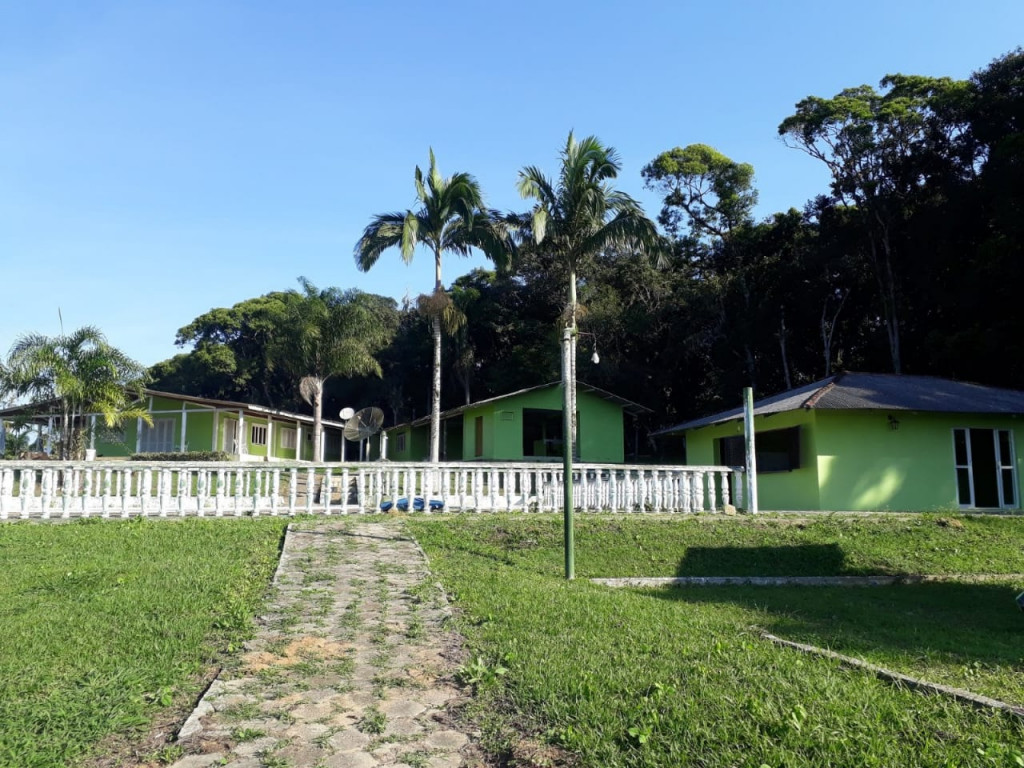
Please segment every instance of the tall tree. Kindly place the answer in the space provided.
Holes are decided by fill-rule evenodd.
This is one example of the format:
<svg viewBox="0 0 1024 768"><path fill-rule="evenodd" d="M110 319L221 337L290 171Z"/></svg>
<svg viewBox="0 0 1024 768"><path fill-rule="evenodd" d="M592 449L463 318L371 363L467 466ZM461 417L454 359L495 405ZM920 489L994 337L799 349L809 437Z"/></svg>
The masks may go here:
<svg viewBox="0 0 1024 768"><path fill-rule="evenodd" d="M290 291L287 295L279 332L269 350L272 365L283 369L298 379L299 392L303 399L312 406L314 414L314 461L323 461L322 416L324 385L331 377L370 374L381 375L381 368L374 355L391 342L399 323L393 300L353 290L343 292L336 288L319 289L305 277L299 277L302 291Z"/></svg>
<svg viewBox="0 0 1024 768"><path fill-rule="evenodd" d="M867 244L867 253L877 281L893 371L899 374L903 368L900 331L902 310L898 257L899 230L914 191L924 182L924 169L906 161L908 157L920 154L922 148L939 140L944 145L952 144L959 127L946 121L950 106L966 92L966 83L944 78L892 75L881 80L882 93L866 85L845 89L830 99L811 96L797 103L796 112L781 123L777 131L790 144L825 164L832 175L832 193L836 200L854 208L861 217Z"/></svg>
<svg viewBox="0 0 1024 768"><path fill-rule="evenodd" d="M5 365L1 368L0 393L29 398L30 403L49 408L55 405L60 419L59 451L61 458L72 458L82 446L80 438L86 429L85 416L95 414L101 416L106 426L113 428L127 419L141 417L149 423L151 418L139 402L146 380L145 368L108 343L103 333L94 327L88 326L71 333L50 337L40 334L30 334L19 337L12 346Z"/></svg>
<svg viewBox="0 0 1024 768"><path fill-rule="evenodd" d="M419 244L426 246L434 255L435 281L433 293L420 297L419 306L430 319L433 338L433 361L431 406L430 461L439 462L440 440L442 326L446 319L450 322L456 309L444 289L442 278L442 257L445 252L467 257L475 247L479 249L502 270L508 265L512 250L511 242L498 214L486 209L478 182L468 173L458 173L446 178L441 176L431 148L429 169L425 176L418 165L415 170L416 195L420 205L418 209L377 215L373 218L355 247L355 260L359 270L366 271L373 267L384 251L398 246L403 261L410 263Z"/></svg>
<svg viewBox="0 0 1024 768"><path fill-rule="evenodd" d="M579 142L571 131L560 154L561 166L557 182L553 182L535 166L527 166L519 172L518 191L523 198L536 201L530 212L518 218L521 235L535 247L545 252L568 273L568 299L563 324L570 329L571 345L569 381L571 440L572 455L578 455L576 405L576 341L578 333L578 278L581 272L587 272L595 257L607 248L641 252L660 259L664 251L664 243L653 222L648 219L637 200L610 185L621 169L621 161L615 149L605 146L596 136L588 136Z"/></svg>

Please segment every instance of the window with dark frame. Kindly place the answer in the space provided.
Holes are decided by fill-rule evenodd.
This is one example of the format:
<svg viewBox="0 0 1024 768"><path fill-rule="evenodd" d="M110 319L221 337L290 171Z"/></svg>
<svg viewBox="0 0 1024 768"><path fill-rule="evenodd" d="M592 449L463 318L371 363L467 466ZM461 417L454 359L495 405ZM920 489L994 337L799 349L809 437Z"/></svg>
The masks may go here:
<svg viewBox="0 0 1024 768"><path fill-rule="evenodd" d="M790 428L760 432L755 435L757 473L765 473L790 471L801 468L800 434L801 428L796 426ZM746 462L745 437L740 435L718 438L718 459L721 464L728 466L744 466Z"/></svg>
<svg viewBox="0 0 1024 768"><path fill-rule="evenodd" d="M563 447L563 419L561 410L541 409L523 409L522 415L523 431L522 449L524 457L556 457L562 455Z"/></svg>

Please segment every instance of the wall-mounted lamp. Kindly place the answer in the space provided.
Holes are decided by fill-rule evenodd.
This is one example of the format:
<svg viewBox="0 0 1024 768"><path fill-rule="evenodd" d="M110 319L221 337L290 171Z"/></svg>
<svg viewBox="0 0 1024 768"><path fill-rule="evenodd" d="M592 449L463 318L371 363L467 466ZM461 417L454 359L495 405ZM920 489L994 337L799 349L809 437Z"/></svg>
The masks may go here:
<svg viewBox="0 0 1024 768"><path fill-rule="evenodd" d="M891 414L887 414L887 418L890 431L898 431L900 424L899 420Z"/></svg>

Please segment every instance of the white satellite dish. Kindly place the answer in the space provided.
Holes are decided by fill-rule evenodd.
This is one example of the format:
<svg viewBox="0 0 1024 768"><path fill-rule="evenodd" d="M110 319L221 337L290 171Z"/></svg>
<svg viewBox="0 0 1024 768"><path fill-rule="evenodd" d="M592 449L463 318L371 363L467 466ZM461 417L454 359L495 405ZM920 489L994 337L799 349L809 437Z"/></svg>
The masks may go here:
<svg viewBox="0 0 1024 768"><path fill-rule="evenodd" d="M346 407L341 410L339 415L342 420L347 420L352 418L355 414L354 409L350 407Z"/></svg>

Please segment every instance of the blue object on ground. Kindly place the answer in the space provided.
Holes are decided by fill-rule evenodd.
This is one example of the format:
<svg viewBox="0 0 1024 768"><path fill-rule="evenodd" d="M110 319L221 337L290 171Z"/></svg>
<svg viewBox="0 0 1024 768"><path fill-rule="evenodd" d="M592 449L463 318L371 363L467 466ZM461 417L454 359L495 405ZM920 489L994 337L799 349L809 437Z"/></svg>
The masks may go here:
<svg viewBox="0 0 1024 768"><path fill-rule="evenodd" d="M426 505L424 499L421 497L416 497L413 502L413 509L416 511L423 511Z"/></svg>
<svg viewBox="0 0 1024 768"><path fill-rule="evenodd" d="M399 511L408 511L409 507L409 503L408 499L403 497L398 499L395 505Z"/></svg>
<svg viewBox="0 0 1024 768"><path fill-rule="evenodd" d="M436 499L431 499L429 502L429 507L431 511L438 511L444 509L444 501Z"/></svg>
<svg viewBox="0 0 1024 768"><path fill-rule="evenodd" d="M391 510L394 505L393 501L383 501L380 506L381 510L385 512Z"/></svg>

